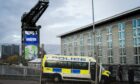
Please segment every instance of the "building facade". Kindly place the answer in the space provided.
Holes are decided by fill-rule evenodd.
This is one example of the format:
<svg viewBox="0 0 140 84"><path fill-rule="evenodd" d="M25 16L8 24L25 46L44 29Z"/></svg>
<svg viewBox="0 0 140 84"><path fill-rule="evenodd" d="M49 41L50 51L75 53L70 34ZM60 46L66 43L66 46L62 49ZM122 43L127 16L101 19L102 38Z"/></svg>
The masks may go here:
<svg viewBox="0 0 140 84"><path fill-rule="evenodd" d="M20 55L20 46L19 45L11 44L2 44L1 47L1 58L4 59L10 56L16 55Z"/></svg>
<svg viewBox="0 0 140 84"><path fill-rule="evenodd" d="M61 38L61 54L64 55L70 55L95 56L95 52L98 57L99 61L104 64L140 64L140 7L139 7L132 9L116 15L102 20L100 21L95 22L95 31L93 31L93 25L91 24L85 26L66 33L58 36Z"/></svg>

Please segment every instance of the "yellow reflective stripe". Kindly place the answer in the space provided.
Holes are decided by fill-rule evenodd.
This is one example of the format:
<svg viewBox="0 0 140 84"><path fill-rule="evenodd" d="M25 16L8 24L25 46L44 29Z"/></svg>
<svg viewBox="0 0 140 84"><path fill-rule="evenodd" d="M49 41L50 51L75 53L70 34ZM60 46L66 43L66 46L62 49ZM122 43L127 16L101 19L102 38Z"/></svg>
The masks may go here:
<svg viewBox="0 0 140 84"><path fill-rule="evenodd" d="M46 54L42 60L42 66L44 69L46 59Z"/></svg>
<svg viewBox="0 0 140 84"><path fill-rule="evenodd" d="M108 76L109 78L110 72L108 70L104 70L102 73L102 75Z"/></svg>
<svg viewBox="0 0 140 84"><path fill-rule="evenodd" d="M62 68L62 73L70 74L71 73L71 69L68 69Z"/></svg>
<svg viewBox="0 0 140 84"><path fill-rule="evenodd" d="M83 75L89 74L89 70L80 70L80 74L85 74Z"/></svg>
<svg viewBox="0 0 140 84"><path fill-rule="evenodd" d="M53 68L47 68L49 67L45 68L47 67L43 68L43 72L45 73L46 71L46 73L49 72L53 72Z"/></svg>

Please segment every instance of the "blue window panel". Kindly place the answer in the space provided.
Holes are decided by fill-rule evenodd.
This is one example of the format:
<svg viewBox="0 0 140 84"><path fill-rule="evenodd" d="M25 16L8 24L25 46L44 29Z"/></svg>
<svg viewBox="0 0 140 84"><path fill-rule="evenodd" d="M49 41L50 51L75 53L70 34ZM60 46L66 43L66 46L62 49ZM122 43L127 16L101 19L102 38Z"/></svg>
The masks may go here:
<svg viewBox="0 0 140 84"><path fill-rule="evenodd" d="M63 70L60 68L53 68L53 72L61 72Z"/></svg>
<svg viewBox="0 0 140 84"><path fill-rule="evenodd" d="M72 69L71 72L76 74L80 74L80 69Z"/></svg>
<svg viewBox="0 0 140 84"><path fill-rule="evenodd" d="M137 36L139 36L140 38L140 28L138 28L137 31Z"/></svg>
<svg viewBox="0 0 140 84"><path fill-rule="evenodd" d="M140 27L140 19L138 19L137 22L137 26Z"/></svg>
<svg viewBox="0 0 140 84"><path fill-rule="evenodd" d="M125 32L125 23L122 23L122 27Z"/></svg>
<svg viewBox="0 0 140 84"><path fill-rule="evenodd" d="M118 23L118 30L121 31L122 31L122 23Z"/></svg>
<svg viewBox="0 0 140 84"><path fill-rule="evenodd" d="M140 45L140 37L136 40L138 41L137 44L139 47Z"/></svg>
<svg viewBox="0 0 140 84"><path fill-rule="evenodd" d="M138 46L137 45L137 39L135 38L133 38L134 47Z"/></svg>
<svg viewBox="0 0 140 84"><path fill-rule="evenodd" d="M133 28L136 28L136 24L137 20L135 18L132 22Z"/></svg>
<svg viewBox="0 0 140 84"><path fill-rule="evenodd" d="M137 35L137 30L135 29L133 29L133 36L136 37Z"/></svg>
<svg viewBox="0 0 140 84"><path fill-rule="evenodd" d="M125 30L125 24L123 23L118 24L121 25L119 27L121 28L118 30L123 31Z"/></svg>
<svg viewBox="0 0 140 84"><path fill-rule="evenodd" d="M122 32L121 37L123 39L125 39L125 32Z"/></svg>

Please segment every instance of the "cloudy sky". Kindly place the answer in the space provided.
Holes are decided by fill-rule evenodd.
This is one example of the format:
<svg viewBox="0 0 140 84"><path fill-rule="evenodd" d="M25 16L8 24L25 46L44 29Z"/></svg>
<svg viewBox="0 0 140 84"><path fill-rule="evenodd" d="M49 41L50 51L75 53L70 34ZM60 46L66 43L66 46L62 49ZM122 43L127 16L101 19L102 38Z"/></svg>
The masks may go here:
<svg viewBox="0 0 140 84"><path fill-rule="evenodd" d="M92 23L92 8L91 4L92 0L50 0L49 6L43 15L40 19L37 24L42 25L41 32L41 43L50 44L60 44L60 39L56 36L58 35L72 30L79 27ZM20 43L21 35L21 22L20 22L22 14L25 12L27 12L36 4L38 0L0 0L0 43ZM136 7L140 6L140 0L94 0L94 4L95 12L94 10L95 16L95 21L97 21L111 16L122 12Z"/></svg>

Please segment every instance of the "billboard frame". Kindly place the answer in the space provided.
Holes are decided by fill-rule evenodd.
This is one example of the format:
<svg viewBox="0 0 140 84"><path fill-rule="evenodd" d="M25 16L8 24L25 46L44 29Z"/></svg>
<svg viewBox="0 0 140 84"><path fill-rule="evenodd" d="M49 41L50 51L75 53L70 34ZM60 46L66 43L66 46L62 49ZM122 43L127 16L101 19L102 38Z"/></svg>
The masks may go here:
<svg viewBox="0 0 140 84"><path fill-rule="evenodd" d="M21 34L22 38L21 36L22 49L21 50L22 56L24 59L24 60L28 61L30 60L26 60L25 57L25 48L26 46L25 41L26 37L25 39L26 33L24 33L30 31L37 32L37 39L38 37L37 41L38 39L38 44L37 45L38 51L37 55L39 58L40 46L40 30L41 26L37 26L37 27L23 28L22 28L21 32L22 36ZM21 60L22 60L22 59L21 58Z"/></svg>

